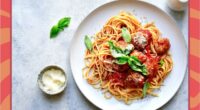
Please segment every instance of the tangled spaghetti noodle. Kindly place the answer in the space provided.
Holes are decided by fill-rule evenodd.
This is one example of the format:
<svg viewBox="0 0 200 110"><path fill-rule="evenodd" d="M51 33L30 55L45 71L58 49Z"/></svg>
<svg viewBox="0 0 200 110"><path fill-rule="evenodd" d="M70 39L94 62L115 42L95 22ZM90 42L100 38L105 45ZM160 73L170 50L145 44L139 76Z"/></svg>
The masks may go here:
<svg viewBox="0 0 200 110"><path fill-rule="evenodd" d="M133 15L129 13L125 12L120 12L118 16L111 17L103 27L101 31L95 34L93 43L92 44L92 51L86 50L84 59L86 67L83 68L83 75L86 80L90 84L95 88L101 89L103 91L105 98L111 98L113 95L116 99L125 101L128 105L132 100L145 97L144 92L149 95L158 96L152 92L155 88L160 88L164 79L172 69L173 63L171 57L168 52L170 47L170 43L168 39L162 38L159 30L153 23L149 23L142 25L140 21ZM129 56L127 58L134 56L136 64L129 63L125 61L125 63L121 64L116 63L116 58L112 55L111 48L108 42L111 42L117 47L121 48L122 50L130 45L134 46L133 47L130 52L125 56ZM123 27L127 30L131 37L131 42L125 42L122 32ZM144 71L139 71L141 66ZM145 86L148 81L149 87ZM136 66L137 68L133 68ZM139 62L139 64L136 63Z"/></svg>

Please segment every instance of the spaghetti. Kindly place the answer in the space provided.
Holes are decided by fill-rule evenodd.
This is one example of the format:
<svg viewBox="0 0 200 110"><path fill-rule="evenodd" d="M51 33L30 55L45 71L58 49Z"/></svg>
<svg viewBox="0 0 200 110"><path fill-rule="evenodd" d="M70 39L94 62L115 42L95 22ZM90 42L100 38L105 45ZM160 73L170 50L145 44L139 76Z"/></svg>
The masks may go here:
<svg viewBox="0 0 200 110"><path fill-rule="evenodd" d="M87 81L90 84L95 88L100 89L103 91L105 98L111 98L113 95L116 99L124 101L127 105L128 104L135 99L139 99L145 97L146 94L158 96L151 91L160 87L165 78L172 69L173 63L168 51L170 47L170 41L166 38L162 38L159 29L155 26L153 22L142 25L140 21L133 15L129 13L125 12L120 12L119 15L110 18L101 30L94 37L91 50L86 50L84 59L86 67L83 68L83 76ZM131 40L126 38L131 37Z"/></svg>

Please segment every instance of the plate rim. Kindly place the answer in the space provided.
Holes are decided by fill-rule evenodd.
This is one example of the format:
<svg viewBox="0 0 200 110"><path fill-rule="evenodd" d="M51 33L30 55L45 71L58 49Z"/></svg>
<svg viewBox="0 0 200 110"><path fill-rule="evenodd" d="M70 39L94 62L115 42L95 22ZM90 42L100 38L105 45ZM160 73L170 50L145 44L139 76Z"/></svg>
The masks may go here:
<svg viewBox="0 0 200 110"><path fill-rule="evenodd" d="M173 98L180 88L182 84L184 79L185 79L187 70L189 69L187 69L188 61L188 47L186 43L186 40L184 36L182 31L179 28L179 27L176 22L174 18L163 10L157 6L151 3L145 1L139 0L125 0L123 1L139 2L143 3L155 8L167 16L174 24L178 29L179 33L180 31L181 36L183 39L184 47L183 47L186 51L186 55L184 59L186 60L185 68L184 72L185 70L183 77L180 82L180 83L171 97L170 97L163 103L162 103L154 108L155 110L160 108L162 107L169 102ZM70 63L70 67L72 74L74 80L81 93L88 101L100 109L104 109L104 108L95 103L91 100L84 94L82 89L79 87L78 82L75 77L74 72L72 68L72 52L73 48L72 50L73 41L75 41L75 36L80 27L83 23L93 12L106 5L107 5L117 2L122 1L120 0L114 0L112 1L111 1L104 3L99 6L98 6L88 13L81 21L77 27L75 33L74 31L73 37L70 42L69 53L70 51L69 57Z"/></svg>

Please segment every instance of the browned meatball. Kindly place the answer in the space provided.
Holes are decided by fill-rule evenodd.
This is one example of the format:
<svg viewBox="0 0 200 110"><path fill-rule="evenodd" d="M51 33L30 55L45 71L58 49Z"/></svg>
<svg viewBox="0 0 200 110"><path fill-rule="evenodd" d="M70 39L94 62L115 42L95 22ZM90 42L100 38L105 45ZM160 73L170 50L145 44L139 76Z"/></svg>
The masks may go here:
<svg viewBox="0 0 200 110"><path fill-rule="evenodd" d="M144 36L145 37L146 37L148 43L150 43L152 40L152 35L149 30L141 30L143 29L139 30L139 32L142 32Z"/></svg>
<svg viewBox="0 0 200 110"><path fill-rule="evenodd" d="M129 65L128 64L118 65L120 64L113 63L112 66L113 70L114 70L118 72L123 72L128 70L129 69Z"/></svg>
<svg viewBox="0 0 200 110"><path fill-rule="evenodd" d="M165 53L169 50L170 46L170 43L168 39L166 38L160 38L162 39L158 39L158 41L154 44L155 50L157 53L157 54L161 55Z"/></svg>
<svg viewBox="0 0 200 110"><path fill-rule="evenodd" d="M142 50L150 43L151 39L151 33L147 30L140 30L133 36L132 37L132 43L135 47L136 49L141 50Z"/></svg>
<svg viewBox="0 0 200 110"><path fill-rule="evenodd" d="M137 32L132 38L132 43L136 49L141 50L143 50L147 44L147 40L143 35L141 32Z"/></svg>
<svg viewBox="0 0 200 110"><path fill-rule="evenodd" d="M153 77L157 74L159 67L159 65L160 57L154 57L156 58L151 58L147 60L144 64L146 66L148 73L148 79L151 80L153 79L151 78L155 78Z"/></svg>
<svg viewBox="0 0 200 110"><path fill-rule="evenodd" d="M144 76L143 76L139 73L131 71L129 71L129 75L126 77L125 82L127 86L132 87L143 87L144 82L145 80Z"/></svg>

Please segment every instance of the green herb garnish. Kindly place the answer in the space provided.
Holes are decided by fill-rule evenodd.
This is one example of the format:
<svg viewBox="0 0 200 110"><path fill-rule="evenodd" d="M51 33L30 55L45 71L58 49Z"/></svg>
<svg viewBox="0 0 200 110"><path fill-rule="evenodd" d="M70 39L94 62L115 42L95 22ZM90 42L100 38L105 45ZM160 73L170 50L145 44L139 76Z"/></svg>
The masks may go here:
<svg viewBox="0 0 200 110"><path fill-rule="evenodd" d="M131 42L131 36L127 28L122 28L122 36L126 43L127 42Z"/></svg>
<svg viewBox="0 0 200 110"><path fill-rule="evenodd" d="M126 55L124 54L122 49L114 45L115 44L111 41L108 41L108 42L112 56L115 58L124 57L126 57Z"/></svg>
<svg viewBox="0 0 200 110"><path fill-rule="evenodd" d="M127 52L127 49L126 51L121 49L121 48L118 47L114 45L115 44L111 41L108 42L109 44L111 55L115 58L116 58L115 64L116 63L120 65L122 65L128 63L128 64L131 68L131 69L135 71L140 72L144 75L147 75L147 70L145 66L145 65L142 64L137 57L133 56L131 56L127 55L131 52ZM128 50L131 51L133 50Z"/></svg>
<svg viewBox="0 0 200 110"><path fill-rule="evenodd" d="M142 65L138 58L134 56L130 56L129 60L131 61L138 66L142 66Z"/></svg>
<svg viewBox="0 0 200 110"><path fill-rule="evenodd" d="M71 18L69 17L65 17L61 19L60 19L57 24L52 27L50 33L50 38L54 38L57 37L58 33L64 30L64 28L69 26Z"/></svg>
<svg viewBox="0 0 200 110"><path fill-rule="evenodd" d="M162 67L164 63L165 63L163 59L161 59L159 63L161 67Z"/></svg>
<svg viewBox="0 0 200 110"><path fill-rule="evenodd" d="M118 53L123 53L122 49L114 45L115 44L111 41L108 41L109 46L111 51L116 51Z"/></svg>
<svg viewBox="0 0 200 110"><path fill-rule="evenodd" d="M126 64L128 62L128 58L126 57L119 57L121 58L117 58L115 63L119 64L120 65Z"/></svg>
<svg viewBox="0 0 200 110"><path fill-rule="evenodd" d="M116 58L119 57L120 57L124 56L122 57L126 56L132 51L133 47L133 45L132 47L130 43L125 49L121 49L120 47L115 46L113 42L112 41L108 41L108 42L112 56Z"/></svg>
<svg viewBox="0 0 200 110"><path fill-rule="evenodd" d="M142 69L139 67L133 62L132 62L129 58L128 63L132 70L139 72L142 72Z"/></svg>
<svg viewBox="0 0 200 110"><path fill-rule="evenodd" d="M144 65L142 68L142 71L143 75L147 75L147 69Z"/></svg>
<svg viewBox="0 0 200 110"><path fill-rule="evenodd" d="M145 82L145 85L144 83L142 94L143 92L143 97L145 97L148 89L150 86L151 85L147 82Z"/></svg>
<svg viewBox="0 0 200 110"><path fill-rule="evenodd" d="M90 38L86 35L84 39L85 47L86 45L87 49L91 51L92 49L92 42Z"/></svg>
<svg viewBox="0 0 200 110"><path fill-rule="evenodd" d="M61 19L60 19L58 23L58 27L62 29L64 29L64 27L68 27L70 23L71 18L70 17L66 17Z"/></svg>
<svg viewBox="0 0 200 110"><path fill-rule="evenodd" d="M60 30L57 25L54 25L51 30L50 34L51 34L50 38L53 38L57 36Z"/></svg>
<svg viewBox="0 0 200 110"><path fill-rule="evenodd" d="M132 70L139 72L140 72L144 75L147 75L147 71L145 65L140 64L142 63L138 60L138 58L134 56L130 56L128 62L128 63Z"/></svg>

